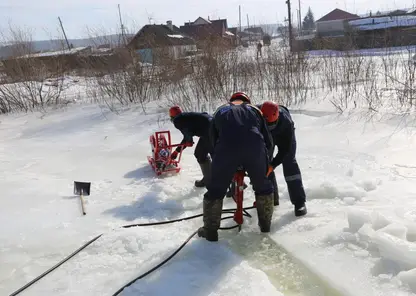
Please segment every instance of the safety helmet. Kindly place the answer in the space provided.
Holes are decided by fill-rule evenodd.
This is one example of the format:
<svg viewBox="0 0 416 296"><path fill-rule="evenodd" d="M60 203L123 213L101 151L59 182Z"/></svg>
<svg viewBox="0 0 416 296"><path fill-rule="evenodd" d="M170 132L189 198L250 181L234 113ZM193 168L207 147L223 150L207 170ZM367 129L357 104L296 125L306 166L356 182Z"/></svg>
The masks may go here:
<svg viewBox="0 0 416 296"><path fill-rule="evenodd" d="M267 101L262 104L261 109L262 113L268 124L272 124L276 123L279 117L279 105L271 101Z"/></svg>
<svg viewBox="0 0 416 296"><path fill-rule="evenodd" d="M172 107L169 110L169 115L171 119L182 113L182 111L180 107L176 105Z"/></svg>
<svg viewBox="0 0 416 296"><path fill-rule="evenodd" d="M249 97L246 93L242 92L235 92L231 97L229 101L230 103L237 100L240 100L246 103L251 104L251 101Z"/></svg>

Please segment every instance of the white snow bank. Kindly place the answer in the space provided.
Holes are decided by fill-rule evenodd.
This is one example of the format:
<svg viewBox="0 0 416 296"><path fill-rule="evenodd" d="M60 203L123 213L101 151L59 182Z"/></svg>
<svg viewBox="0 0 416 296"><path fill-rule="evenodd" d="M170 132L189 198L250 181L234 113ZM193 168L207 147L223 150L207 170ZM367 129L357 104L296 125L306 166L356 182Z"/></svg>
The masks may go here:
<svg viewBox="0 0 416 296"><path fill-rule="evenodd" d="M348 215L349 230L352 234L356 233L358 235L352 237L352 241L371 253L373 257L380 257L379 264L375 265L373 271L378 276L384 274L392 276L396 281L400 280L411 287L412 291L416 291L412 281L415 275L414 271L409 271L416 268L416 243L408 240L408 234L409 230L413 234L412 224L407 225L402 222L392 221L387 218L383 215L376 211L371 212L367 210L349 210Z"/></svg>
<svg viewBox="0 0 416 296"><path fill-rule="evenodd" d="M339 185L337 186L328 182L324 182L318 187L310 187L306 190L309 200L318 199L350 198L352 198L355 200L359 200L366 195L366 191L352 184Z"/></svg>
<svg viewBox="0 0 416 296"><path fill-rule="evenodd" d="M407 271L403 271L398 274L397 277L403 284L408 286L415 294L416 292L416 269L414 269Z"/></svg>

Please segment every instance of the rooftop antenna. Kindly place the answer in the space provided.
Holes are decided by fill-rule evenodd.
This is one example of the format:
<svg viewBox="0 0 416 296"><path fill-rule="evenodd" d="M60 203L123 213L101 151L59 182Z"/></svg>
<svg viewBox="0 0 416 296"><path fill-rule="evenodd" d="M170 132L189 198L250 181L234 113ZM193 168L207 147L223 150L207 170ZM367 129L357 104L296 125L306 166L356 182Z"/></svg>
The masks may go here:
<svg viewBox="0 0 416 296"><path fill-rule="evenodd" d="M147 19L148 17L148 23L151 25L152 24L153 16L148 13L146 8Z"/></svg>

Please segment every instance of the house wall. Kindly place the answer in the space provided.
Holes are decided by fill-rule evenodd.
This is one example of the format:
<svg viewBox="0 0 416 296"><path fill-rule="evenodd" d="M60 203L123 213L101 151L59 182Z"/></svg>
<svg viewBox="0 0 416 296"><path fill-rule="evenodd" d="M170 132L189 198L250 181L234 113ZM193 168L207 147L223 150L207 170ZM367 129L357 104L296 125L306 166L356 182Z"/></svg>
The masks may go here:
<svg viewBox="0 0 416 296"><path fill-rule="evenodd" d="M193 51L197 50L197 49L196 45L180 45L176 46L173 46L169 48L169 53L172 58L177 59L185 56L188 51Z"/></svg>
<svg viewBox="0 0 416 296"><path fill-rule="evenodd" d="M344 20L334 20L332 21L327 21L317 22L316 25L317 34L321 36L329 36L344 35Z"/></svg>
<svg viewBox="0 0 416 296"><path fill-rule="evenodd" d="M148 63L152 64L153 62L153 54L152 49L148 48L146 49L140 49L135 52L139 55L139 57L141 62L144 63Z"/></svg>
<svg viewBox="0 0 416 296"><path fill-rule="evenodd" d="M358 48L382 48L386 47L407 46L411 46L416 45L416 27L412 28L393 28L377 30L367 31L356 31L352 36L354 45Z"/></svg>
<svg viewBox="0 0 416 296"><path fill-rule="evenodd" d="M176 45L178 46L173 46L156 48L152 49L148 48L149 49L144 49L136 50L136 52L139 56L141 62L146 63L158 63L158 61L163 63L164 60L169 59L169 60L178 59L185 56L188 51L198 50L197 49L196 45Z"/></svg>

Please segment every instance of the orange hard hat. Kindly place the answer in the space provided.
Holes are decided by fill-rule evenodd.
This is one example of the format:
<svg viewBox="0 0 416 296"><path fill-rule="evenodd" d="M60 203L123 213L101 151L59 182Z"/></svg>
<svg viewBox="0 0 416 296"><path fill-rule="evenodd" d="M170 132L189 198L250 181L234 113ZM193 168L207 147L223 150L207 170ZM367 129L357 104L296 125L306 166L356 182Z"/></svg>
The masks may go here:
<svg viewBox="0 0 416 296"><path fill-rule="evenodd" d="M176 105L172 107L169 110L169 115L171 118L175 117L180 114L182 113L182 111L180 107Z"/></svg>
<svg viewBox="0 0 416 296"><path fill-rule="evenodd" d="M246 93L242 92L235 92L231 97L229 101L230 103L237 100L240 100L249 104L251 104L251 101L249 97Z"/></svg>
<svg viewBox="0 0 416 296"><path fill-rule="evenodd" d="M263 103L261 107L261 110L265 119L266 119L267 123L273 123L277 121L279 117L279 105L271 101L267 101Z"/></svg>

